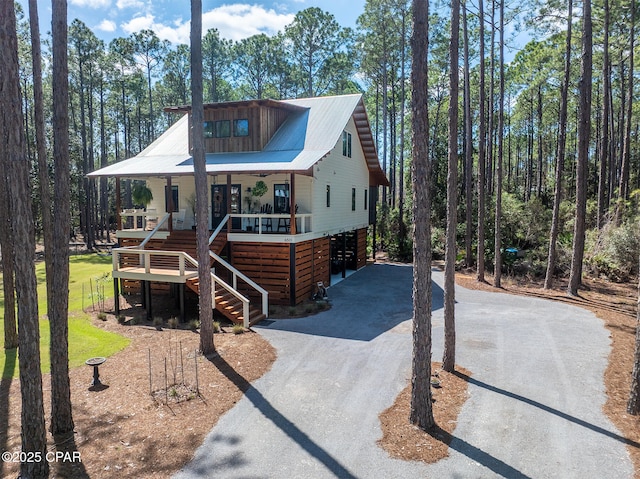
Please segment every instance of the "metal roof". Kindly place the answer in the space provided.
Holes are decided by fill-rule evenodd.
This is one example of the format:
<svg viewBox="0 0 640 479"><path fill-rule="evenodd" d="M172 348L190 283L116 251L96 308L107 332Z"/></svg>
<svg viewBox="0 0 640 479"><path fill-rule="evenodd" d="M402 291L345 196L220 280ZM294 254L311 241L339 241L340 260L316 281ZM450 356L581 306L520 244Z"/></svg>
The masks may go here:
<svg viewBox="0 0 640 479"><path fill-rule="evenodd" d="M353 117L373 184L388 185L388 180L380 167L371 131L361 95L357 94L280 101L270 100L255 100L247 102L231 102L207 105L207 108L233 108L252 104L275 106L290 110L289 115L262 151L244 152L206 153L207 172L211 174L242 173L270 173L293 172L308 174L313 166L333 150L349 120ZM137 156L89 173L91 177L108 176L135 177L193 175L193 162L188 145L189 131L188 114L186 114ZM165 109L169 111L191 111L189 106Z"/></svg>

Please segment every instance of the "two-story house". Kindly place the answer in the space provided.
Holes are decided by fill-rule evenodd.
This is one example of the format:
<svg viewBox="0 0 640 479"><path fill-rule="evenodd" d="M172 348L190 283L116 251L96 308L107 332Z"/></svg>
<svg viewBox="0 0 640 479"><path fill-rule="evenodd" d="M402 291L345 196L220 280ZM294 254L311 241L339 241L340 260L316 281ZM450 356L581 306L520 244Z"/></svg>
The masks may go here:
<svg viewBox="0 0 640 479"><path fill-rule="evenodd" d="M281 101L261 100L206 104L204 126L207 178L212 272L215 291L214 306L233 320L250 324L268 315L268 304L296 304L310 297L321 281L327 287L332 273L344 274L347 269L358 269L366 265L367 227L374 222L378 187L389 183L380 167L370 126L361 95L346 95ZM173 283L183 304L185 286L197 291L193 203L195 198L193 159L190 153L190 106L166 109L184 115L151 145L135 157L93 172L90 177L115 177L118 217L117 239L122 247L114 250L114 292L141 284L144 300L150 313L152 284ZM145 210L122 210L120 203L120 179L144 180L154 197Z"/></svg>

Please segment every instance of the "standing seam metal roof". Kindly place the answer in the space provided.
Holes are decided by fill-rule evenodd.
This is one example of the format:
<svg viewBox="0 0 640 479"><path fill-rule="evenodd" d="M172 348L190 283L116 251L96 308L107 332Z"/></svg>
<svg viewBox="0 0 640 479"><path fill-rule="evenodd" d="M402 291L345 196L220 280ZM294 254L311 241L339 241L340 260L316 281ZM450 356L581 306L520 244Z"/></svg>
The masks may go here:
<svg viewBox="0 0 640 479"><path fill-rule="evenodd" d="M245 173L308 172L312 166L331 152L341 137L343 131L352 116L357 130L371 177L376 184L387 185L388 181L380 167L362 96L358 94L279 101L271 100L258 100L253 103L268 102L270 106L279 105L292 111L262 151L246 152L210 153L206 155L207 172L212 174ZM108 176L131 177L193 175L193 161L188 148L188 114L185 114L161 136L135 157L111 165L90 173L91 177ZM215 104L207 107L224 107L247 106L251 101ZM189 111L191 107L178 107L167 110L174 111Z"/></svg>

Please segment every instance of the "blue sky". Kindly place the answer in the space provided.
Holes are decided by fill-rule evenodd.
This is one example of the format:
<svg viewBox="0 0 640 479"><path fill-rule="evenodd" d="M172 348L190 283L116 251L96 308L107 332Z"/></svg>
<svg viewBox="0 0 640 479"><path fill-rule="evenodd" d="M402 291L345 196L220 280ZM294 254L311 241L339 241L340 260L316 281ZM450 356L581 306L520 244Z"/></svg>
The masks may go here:
<svg viewBox="0 0 640 479"><path fill-rule="evenodd" d="M152 29L162 39L166 39L174 43L189 43L190 2L186 0L68 0L68 12L69 22L76 18L82 21L100 38L107 42L116 37L123 37L144 29ZM317 7L334 15L341 26L355 27L357 17L363 13L365 0L288 0L253 2L229 2L203 0L203 31L216 27L224 38L238 40L260 33L271 35L281 30L291 22L296 12L312 6ZM38 2L42 32L50 31L51 7L50 2ZM26 0L19 0L27 13Z"/></svg>

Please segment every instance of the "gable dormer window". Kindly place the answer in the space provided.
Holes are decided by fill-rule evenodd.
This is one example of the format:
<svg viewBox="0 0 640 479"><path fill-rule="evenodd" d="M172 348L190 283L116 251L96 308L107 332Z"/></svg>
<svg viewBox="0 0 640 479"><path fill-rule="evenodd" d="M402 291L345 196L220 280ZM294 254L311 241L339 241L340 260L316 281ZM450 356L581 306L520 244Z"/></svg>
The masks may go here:
<svg viewBox="0 0 640 479"><path fill-rule="evenodd" d="M351 158L352 154L352 134L346 131L343 131L342 141L343 141L342 149L343 151L343 156L345 156Z"/></svg>
<svg viewBox="0 0 640 479"><path fill-rule="evenodd" d="M221 120L217 121L204 121L204 138L227 138L231 136L230 131L230 120Z"/></svg>
<svg viewBox="0 0 640 479"><path fill-rule="evenodd" d="M234 122L234 134L233 132L234 137L244 137L249 136L249 124L248 119L235 119Z"/></svg>
<svg viewBox="0 0 640 479"><path fill-rule="evenodd" d="M221 120L215 122L215 138L226 138L230 137L230 120Z"/></svg>

